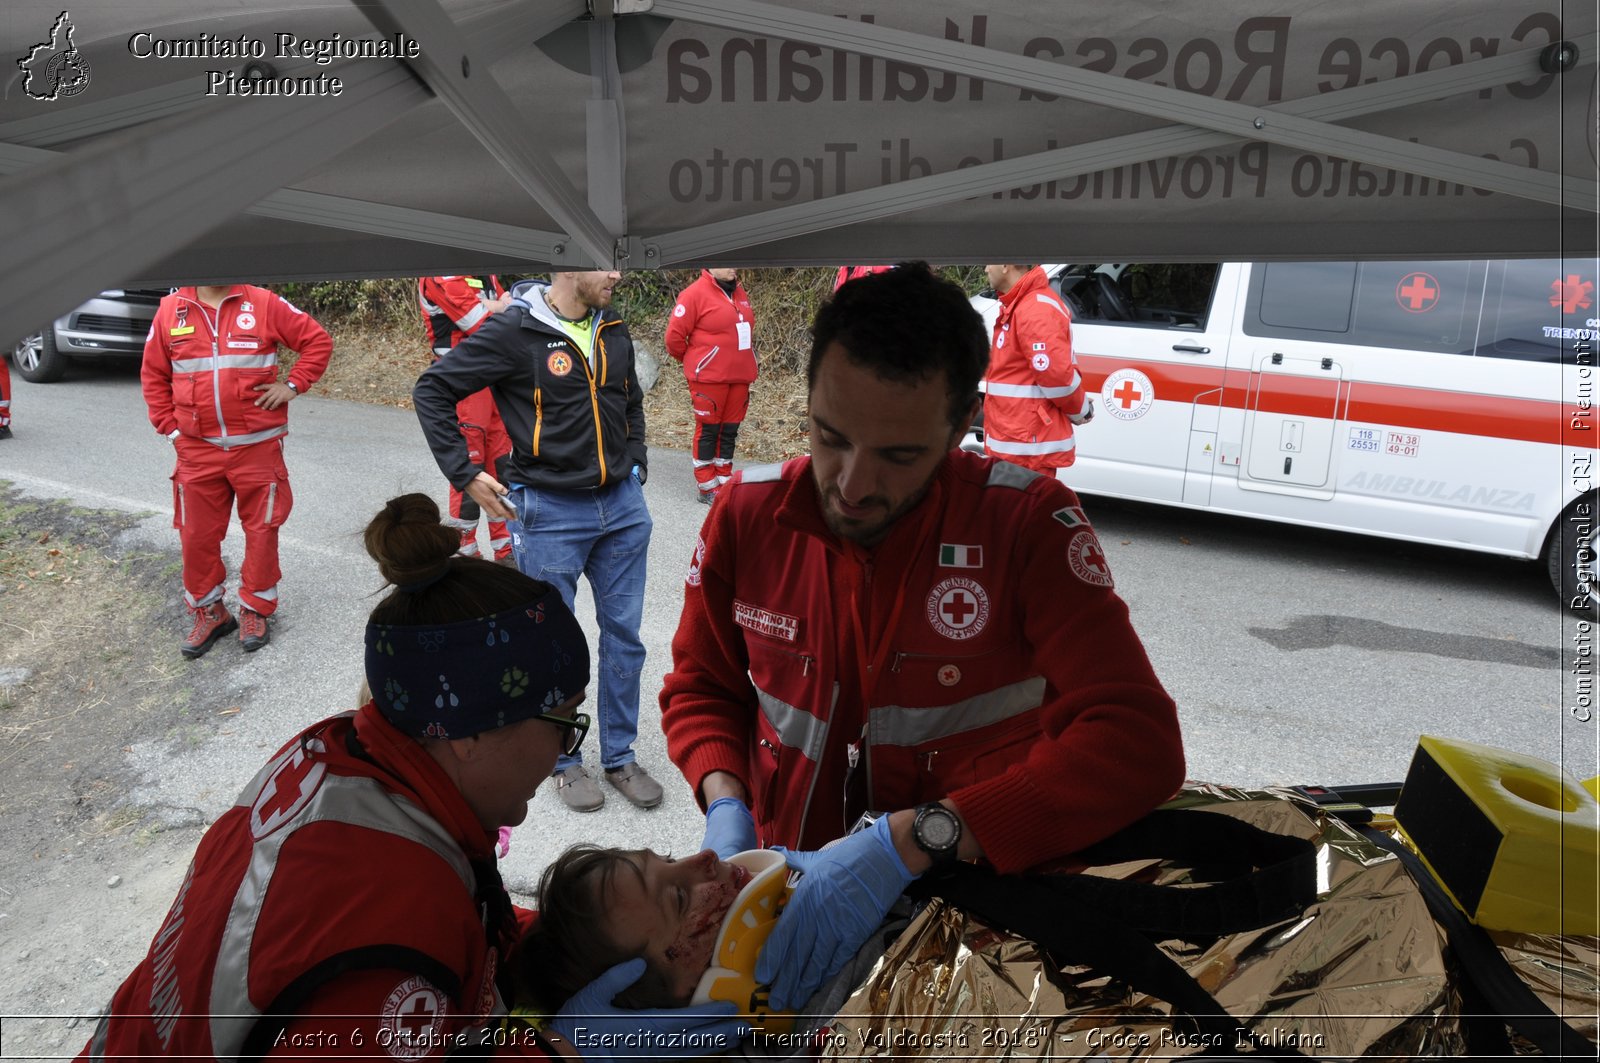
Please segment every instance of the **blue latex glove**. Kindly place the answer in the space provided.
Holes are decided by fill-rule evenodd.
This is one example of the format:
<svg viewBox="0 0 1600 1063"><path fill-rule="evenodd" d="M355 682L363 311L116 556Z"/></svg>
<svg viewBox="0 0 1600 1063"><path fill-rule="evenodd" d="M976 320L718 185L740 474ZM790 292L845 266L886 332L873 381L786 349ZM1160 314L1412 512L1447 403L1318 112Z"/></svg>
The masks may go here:
<svg viewBox="0 0 1600 1063"><path fill-rule="evenodd" d="M737 797L725 796L715 801L708 807L706 815L706 828L701 848L714 850L719 858L726 859L738 853L757 848L757 838L753 817L749 809Z"/></svg>
<svg viewBox="0 0 1600 1063"><path fill-rule="evenodd" d="M796 1010L804 1006L824 980L843 968L882 921L891 905L915 878L895 850L889 830L889 817L882 817L870 828L837 841L817 852L795 852L780 848L789 867L804 874L762 949L755 971L756 982L771 985L770 1001L774 1010Z"/></svg>
<svg viewBox="0 0 1600 1063"><path fill-rule="evenodd" d="M729 1050L751 1029L735 1015L735 1006L729 1002L715 1002L678 1009L634 1010L616 1006L613 999L643 976L647 966L643 958L634 958L610 968L569 1000L551 1021L548 1028L573 1045L588 1060L691 1058Z"/></svg>

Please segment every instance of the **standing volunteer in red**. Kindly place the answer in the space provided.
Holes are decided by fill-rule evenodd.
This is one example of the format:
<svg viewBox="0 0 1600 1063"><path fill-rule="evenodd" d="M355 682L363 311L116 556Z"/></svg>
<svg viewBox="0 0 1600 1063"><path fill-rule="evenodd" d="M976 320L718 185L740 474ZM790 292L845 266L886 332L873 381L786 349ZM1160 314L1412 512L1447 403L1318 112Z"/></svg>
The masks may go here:
<svg viewBox="0 0 1600 1063"><path fill-rule="evenodd" d="M682 364L691 395L695 422L692 462L701 503L711 503L719 487L733 475L732 462L739 428L748 408L750 384L757 378L757 364L752 341L754 317L749 297L732 268L703 270L700 278L680 293L664 337L668 353Z"/></svg>
<svg viewBox="0 0 1600 1063"><path fill-rule="evenodd" d="M146 341L141 376L151 424L175 446L174 523L181 537L185 599L194 624L180 646L183 656L197 659L219 638L238 628L243 649L251 653L269 643L268 619L278 608L280 577L278 534L294 503L282 450L290 401L310 388L325 372L333 344L328 334L314 319L267 289L247 285L183 287L163 298ZM236 500L246 548L239 576L240 617L237 622L224 604L226 571L220 550ZM277 348L281 344L299 355L287 378L280 382Z"/></svg>
<svg viewBox="0 0 1600 1063"><path fill-rule="evenodd" d="M505 309L511 302L497 275L421 277L418 282L418 299L434 360L444 357L460 342L478 329L490 316ZM511 453L511 443L490 390L486 388L459 401L456 408L459 425L471 462L486 469L497 469L500 459ZM460 531L462 555L479 556L477 532L481 509L474 499L451 484L448 493L449 516L446 523ZM505 521L491 516L487 521L494 560L512 565L512 540Z"/></svg>
<svg viewBox="0 0 1600 1063"><path fill-rule="evenodd" d="M986 387L983 427L986 451L993 456L1050 475L1075 461L1074 426L1089 423L1095 410L1083 387L1072 348L1070 313L1051 287L1044 271L1038 266L999 264L985 266L986 276L999 298L1000 308L994 329Z"/></svg>

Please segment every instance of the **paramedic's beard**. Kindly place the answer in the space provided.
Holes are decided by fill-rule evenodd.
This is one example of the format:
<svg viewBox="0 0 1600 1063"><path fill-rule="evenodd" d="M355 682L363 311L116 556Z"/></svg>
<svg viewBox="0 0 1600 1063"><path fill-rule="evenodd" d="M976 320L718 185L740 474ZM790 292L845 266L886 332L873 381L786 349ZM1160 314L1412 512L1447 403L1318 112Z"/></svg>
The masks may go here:
<svg viewBox="0 0 1600 1063"><path fill-rule="evenodd" d="M819 486L822 497L822 511L825 523L835 535L868 548L875 546L885 538L893 525L921 502L933 480L931 475L928 481L894 508L884 496L871 496L855 504L846 503L835 485Z"/></svg>

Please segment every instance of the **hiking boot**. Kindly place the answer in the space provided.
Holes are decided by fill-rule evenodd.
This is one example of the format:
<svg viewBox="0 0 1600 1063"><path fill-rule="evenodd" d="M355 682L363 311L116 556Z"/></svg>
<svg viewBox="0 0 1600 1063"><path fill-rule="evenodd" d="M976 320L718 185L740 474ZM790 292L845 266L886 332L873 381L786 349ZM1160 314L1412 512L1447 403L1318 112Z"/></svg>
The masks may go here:
<svg viewBox="0 0 1600 1063"><path fill-rule="evenodd" d="M13 433L10 427L5 425L0 425L0 439L8 439L13 437Z"/></svg>
<svg viewBox="0 0 1600 1063"><path fill-rule="evenodd" d="M205 654L216 640L234 631L238 623L220 600L203 607L191 607L190 612L194 619L193 628L183 641L180 648L183 656L190 659L195 659Z"/></svg>
<svg viewBox="0 0 1600 1063"><path fill-rule="evenodd" d="M636 807L644 809L652 808L661 803L663 796L663 788L638 763L629 763L619 768L605 771L606 781L617 789Z"/></svg>
<svg viewBox="0 0 1600 1063"><path fill-rule="evenodd" d="M714 502L716 494L715 490L698 491L698 503L705 505L710 505Z"/></svg>
<svg viewBox="0 0 1600 1063"><path fill-rule="evenodd" d="M519 567L513 554L508 554L504 556L495 558L494 563L501 566L510 568L515 570Z"/></svg>
<svg viewBox="0 0 1600 1063"><path fill-rule="evenodd" d="M581 764L575 764L556 774L557 788L558 794L569 809L578 812L590 812L598 810L604 803L604 796L598 784Z"/></svg>
<svg viewBox="0 0 1600 1063"><path fill-rule="evenodd" d="M240 641L245 652L254 652L267 645L270 640L270 634L266 617L247 607L242 607L240 614Z"/></svg>

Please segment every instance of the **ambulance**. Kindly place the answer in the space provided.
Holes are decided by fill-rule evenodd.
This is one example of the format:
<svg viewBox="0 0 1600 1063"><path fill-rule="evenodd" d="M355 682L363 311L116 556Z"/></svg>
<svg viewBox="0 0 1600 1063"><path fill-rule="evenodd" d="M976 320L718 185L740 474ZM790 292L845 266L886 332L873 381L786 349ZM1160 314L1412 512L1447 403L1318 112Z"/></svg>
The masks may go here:
<svg viewBox="0 0 1600 1063"><path fill-rule="evenodd" d="M1217 263L1083 263L1043 266L1071 313L1074 351L1097 416L1076 432L1076 460L1060 477L1082 493L1161 503L1538 560L1567 608L1591 614L1595 608L1596 442L1600 420L1595 404L1596 339L1600 337L1600 272L1595 259ZM972 299L991 330L998 307L992 291Z"/></svg>

